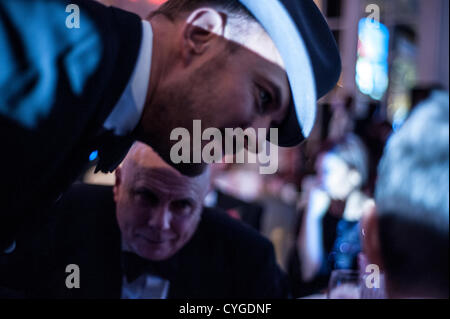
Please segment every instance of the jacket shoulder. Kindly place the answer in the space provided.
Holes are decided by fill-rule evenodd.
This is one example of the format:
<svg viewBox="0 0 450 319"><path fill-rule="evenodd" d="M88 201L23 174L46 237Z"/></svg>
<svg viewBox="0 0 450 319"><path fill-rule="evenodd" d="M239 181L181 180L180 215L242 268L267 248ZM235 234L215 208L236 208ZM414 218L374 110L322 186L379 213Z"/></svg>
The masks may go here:
<svg viewBox="0 0 450 319"><path fill-rule="evenodd" d="M95 243L103 240L103 238L110 238L114 233L114 238L120 236L115 215L115 206L112 187L76 183L66 192L56 205L53 211L54 226L56 239L61 244L75 246L87 242Z"/></svg>
<svg viewBox="0 0 450 319"><path fill-rule="evenodd" d="M198 230L202 237L208 238L208 241L215 242L217 247L221 247L226 251L235 255L240 256L240 260L249 260L253 261L256 255L259 263L262 258L267 259L274 258L274 251L272 243L253 228L242 222L234 219L229 216L223 211L219 209L204 208L202 220Z"/></svg>

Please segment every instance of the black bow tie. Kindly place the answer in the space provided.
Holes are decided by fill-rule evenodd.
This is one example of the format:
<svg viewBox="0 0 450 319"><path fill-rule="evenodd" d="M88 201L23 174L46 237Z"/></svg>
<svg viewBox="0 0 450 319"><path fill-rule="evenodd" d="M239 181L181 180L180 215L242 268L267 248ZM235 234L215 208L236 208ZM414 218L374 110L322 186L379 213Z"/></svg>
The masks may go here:
<svg viewBox="0 0 450 319"><path fill-rule="evenodd" d="M100 171L104 173L112 173L119 165L124 159L135 140L135 137L132 135L122 136L118 136L114 134L112 130L102 130L97 136L95 145L98 152L98 157L99 157L95 173Z"/></svg>
<svg viewBox="0 0 450 319"><path fill-rule="evenodd" d="M173 280L176 275L177 271L177 264L173 258L165 261L157 262L148 260L141 257L133 253L127 252L122 252L122 263L123 271L126 277L128 282L132 282L142 275L145 274L157 276L163 278L167 280Z"/></svg>

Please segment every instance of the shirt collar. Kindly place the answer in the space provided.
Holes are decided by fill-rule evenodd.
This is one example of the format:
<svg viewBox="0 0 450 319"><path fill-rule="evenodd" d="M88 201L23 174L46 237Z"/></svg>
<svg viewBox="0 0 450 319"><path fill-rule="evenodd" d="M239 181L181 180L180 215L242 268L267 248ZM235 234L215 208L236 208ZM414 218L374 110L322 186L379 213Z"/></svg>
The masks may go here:
<svg viewBox="0 0 450 319"><path fill-rule="evenodd" d="M132 75L128 83L126 88L118 102L104 124L104 128L113 131L115 135L121 136L125 136L131 133L137 126L142 115L147 95L151 69L151 65L153 44L153 33L151 25L148 21L143 20L142 25L143 31L141 45L139 55Z"/></svg>

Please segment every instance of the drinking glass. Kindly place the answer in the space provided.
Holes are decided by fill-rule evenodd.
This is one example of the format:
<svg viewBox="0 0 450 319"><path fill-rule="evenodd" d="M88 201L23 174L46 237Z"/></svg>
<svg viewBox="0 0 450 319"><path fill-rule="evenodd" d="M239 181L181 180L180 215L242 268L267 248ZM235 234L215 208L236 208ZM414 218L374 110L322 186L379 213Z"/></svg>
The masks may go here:
<svg viewBox="0 0 450 319"><path fill-rule="evenodd" d="M327 299L361 299L361 280L360 275L358 271L350 270L341 270L334 270L331 275L327 295Z"/></svg>

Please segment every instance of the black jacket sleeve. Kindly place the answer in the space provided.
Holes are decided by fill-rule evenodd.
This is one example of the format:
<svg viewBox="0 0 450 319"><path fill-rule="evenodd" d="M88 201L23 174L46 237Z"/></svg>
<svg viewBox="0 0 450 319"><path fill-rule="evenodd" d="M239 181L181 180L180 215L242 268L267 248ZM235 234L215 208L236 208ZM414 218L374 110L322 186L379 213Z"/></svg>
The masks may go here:
<svg viewBox="0 0 450 319"><path fill-rule="evenodd" d="M139 16L111 7L106 7L94 1L82 0L0 0L0 166L4 171L0 184L0 253L12 241L20 225L31 220L32 215L49 207L81 172L95 146L94 141L105 120L123 92L135 66L142 38L142 25ZM74 11L65 12L69 3L79 7L80 28L69 28L66 21Z"/></svg>

